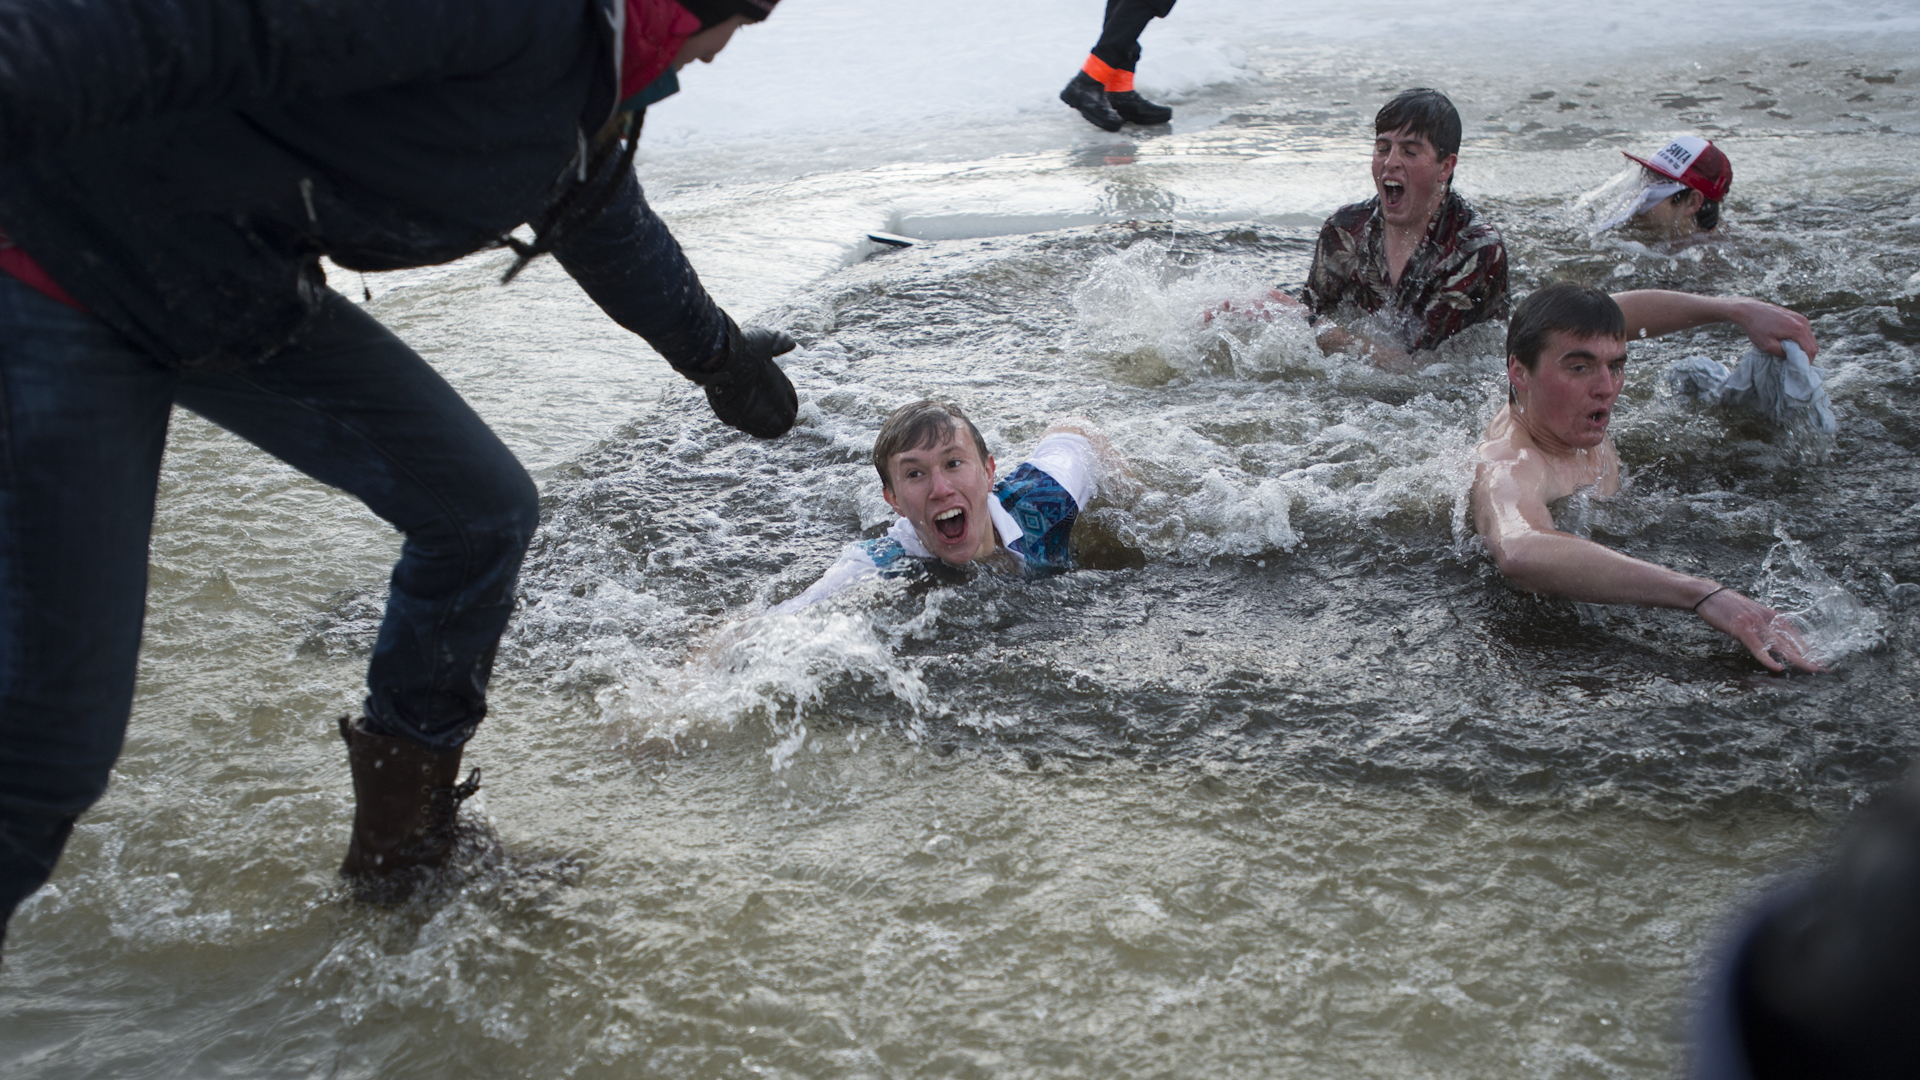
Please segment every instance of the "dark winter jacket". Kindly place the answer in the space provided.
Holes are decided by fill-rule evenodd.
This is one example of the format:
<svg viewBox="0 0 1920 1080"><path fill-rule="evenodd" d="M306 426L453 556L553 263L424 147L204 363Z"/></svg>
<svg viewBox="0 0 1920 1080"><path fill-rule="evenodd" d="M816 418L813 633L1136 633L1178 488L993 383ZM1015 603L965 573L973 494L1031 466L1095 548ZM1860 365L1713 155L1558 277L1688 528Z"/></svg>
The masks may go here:
<svg viewBox="0 0 1920 1080"><path fill-rule="evenodd" d="M0 226L85 307L164 363L180 367L234 366L270 356L296 333L324 286L319 255L350 269L380 270L440 263L480 250L551 203L577 176L583 150L615 109L625 5L619 0L0 0ZM565 267L618 323L643 336L677 367L692 367L720 350L728 324L628 172L608 208L555 252Z"/></svg>

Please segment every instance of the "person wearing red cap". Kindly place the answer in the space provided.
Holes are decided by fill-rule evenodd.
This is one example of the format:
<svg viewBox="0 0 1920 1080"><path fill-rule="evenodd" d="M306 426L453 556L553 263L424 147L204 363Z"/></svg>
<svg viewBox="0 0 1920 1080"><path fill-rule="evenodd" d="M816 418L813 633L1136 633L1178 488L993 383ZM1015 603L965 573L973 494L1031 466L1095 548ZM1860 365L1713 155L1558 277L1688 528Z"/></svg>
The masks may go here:
<svg viewBox="0 0 1920 1080"><path fill-rule="evenodd" d="M1116 131L1125 123L1153 126L1171 121L1172 109L1143 98L1134 88L1134 74L1142 52L1137 40L1151 19L1167 17L1176 0L1107 0L1102 32L1082 68L1060 94L1061 100L1082 114L1091 123L1107 131Z"/></svg>
<svg viewBox="0 0 1920 1080"><path fill-rule="evenodd" d="M759 439L781 436L795 422L797 395L773 358L794 346L784 333L739 327L713 300L642 193L630 165L645 105L673 91L676 68L712 57L742 23L766 17L776 0L465 0L9 0L0 31L0 431L0 923L50 875L78 816L104 792L128 725L144 609L149 539L169 416L176 403L360 500L405 535L368 671L364 716L340 719L358 804L342 873L372 899L394 898L451 855L459 804L478 784L458 782L462 749L483 719L494 652L514 605L517 570L539 520L538 490L511 452L431 366L368 313L328 287L320 259L368 272L443 263L494 246L517 253L507 277L549 252L601 308L699 386L719 419Z"/></svg>
<svg viewBox="0 0 1920 1080"><path fill-rule="evenodd" d="M1721 205L1732 185L1732 169L1727 156L1710 141L1694 135L1681 135L1646 158L1622 151L1624 156L1642 166L1644 185L1630 204L1601 228L1611 227L1629 220L1675 238L1715 229L1720 221Z"/></svg>

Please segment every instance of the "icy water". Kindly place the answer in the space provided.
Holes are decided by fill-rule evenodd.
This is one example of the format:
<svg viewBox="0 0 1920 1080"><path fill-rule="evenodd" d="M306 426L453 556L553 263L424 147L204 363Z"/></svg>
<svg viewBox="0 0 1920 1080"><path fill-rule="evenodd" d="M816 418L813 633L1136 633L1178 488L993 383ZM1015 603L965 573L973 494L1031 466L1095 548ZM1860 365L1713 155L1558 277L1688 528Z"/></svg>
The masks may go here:
<svg viewBox="0 0 1920 1080"><path fill-rule="evenodd" d="M16 916L0 984L0 1065L9 1077L1669 1077L1683 1068L1690 987L1727 918L1779 875L1816 861L1837 822L1914 758L1920 594L1920 150L1920 24L1900 5L1595 10L1552 24L1518 3L1465 27L1392 3L1300 17L1187 0L1145 39L1181 117L1170 131L1106 137L1053 103L1098 4L1007 7L957 30L911 4L869 34L869 5L792 0L652 118L641 177L724 304L794 334L802 423L782 442L759 445L712 422L700 396L603 319L551 265L499 289L497 257L369 280L372 308L459 384L537 473L546 510L472 760L488 774L481 807L516 852L572 859L563 875L478 871L399 911L353 904L336 884L351 795L331 717L353 708L397 540L366 512L187 415L178 418L163 484L140 694L114 788L81 825L54 881ZM1554 278L1759 295L1812 315L1842 434L1822 443L1674 401L1658 372L1681 355L1735 359L1745 343L1722 329L1636 345L1616 434L1632 482L1621 498L1563 506L1563 526L1804 611L1834 673L1776 679L1685 613L1593 608L1529 597L1504 586L1464 527L1470 448L1500 398L1498 334L1476 334L1411 376L1320 358L1297 327L1198 316L1204 306L1303 278L1319 219L1365 193L1370 115L1393 90L1442 86L1467 120L1458 186L1505 229L1519 292ZM1077 536L1089 570L1038 582L982 579L864 590L793 617L763 614L888 520L865 454L887 410L929 392L964 402L1007 468L1055 416L1090 417L1128 458ZM1681 249L1586 233L1571 203L1676 131L1718 139L1737 170L1723 237ZM970 114L926 58L953 37L991 59ZM1720 44L1639 52L1653 28ZM927 241L882 252L860 238L880 227ZM930 93L899 93L908 71L929 71Z"/></svg>

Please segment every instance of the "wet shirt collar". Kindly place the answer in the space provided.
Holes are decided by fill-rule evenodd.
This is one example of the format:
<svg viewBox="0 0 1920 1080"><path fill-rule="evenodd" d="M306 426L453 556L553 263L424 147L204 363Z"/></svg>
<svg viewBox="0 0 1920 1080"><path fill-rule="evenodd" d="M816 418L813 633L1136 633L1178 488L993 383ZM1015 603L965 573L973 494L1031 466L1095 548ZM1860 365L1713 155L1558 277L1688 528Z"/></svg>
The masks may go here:
<svg viewBox="0 0 1920 1080"><path fill-rule="evenodd" d="M1453 247L1447 242L1459 232L1463 219L1470 214L1463 200L1449 187L1441 203L1430 216L1423 241L1410 256L1398 282L1389 285L1384 237L1384 213L1378 195L1369 201L1371 212L1367 220L1368 268L1374 272L1369 283L1382 301L1410 307L1417 296L1422 282L1433 275L1435 264Z"/></svg>

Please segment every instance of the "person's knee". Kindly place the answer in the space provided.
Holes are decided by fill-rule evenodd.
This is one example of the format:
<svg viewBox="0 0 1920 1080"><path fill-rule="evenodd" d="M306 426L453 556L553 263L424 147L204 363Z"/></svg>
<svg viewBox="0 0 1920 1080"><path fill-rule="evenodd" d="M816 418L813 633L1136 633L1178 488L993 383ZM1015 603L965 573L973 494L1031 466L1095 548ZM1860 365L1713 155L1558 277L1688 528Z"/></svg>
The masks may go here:
<svg viewBox="0 0 1920 1080"><path fill-rule="evenodd" d="M483 510L470 519L465 530L474 562L479 565L516 571L539 525L540 510L538 489L523 467L515 461L510 468L503 468L492 478L485 496Z"/></svg>
<svg viewBox="0 0 1920 1080"><path fill-rule="evenodd" d="M89 808L104 795L110 782L113 759L43 761L32 768L30 776L0 776L0 785L7 789L7 797L0 801L0 821L48 821L75 817Z"/></svg>
<svg viewBox="0 0 1920 1080"><path fill-rule="evenodd" d="M523 467L516 466L513 475L504 486L501 519L502 542L512 549L516 560L525 553L539 525L540 507L538 488Z"/></svg>
<svg viewBox="0 0 1920 1080"><path fill-rule="evenodd" d="M17 688L15 693L0 696L0 713L8 714L0 727L0 744L9 750L0 766L0 820L15 821L68 819L85 811L104 795L123 744L133 684L130 661L126 672L98 672L91 683L43 684ZM29 706L30 694L37 694L42 699Z"/></svg>

